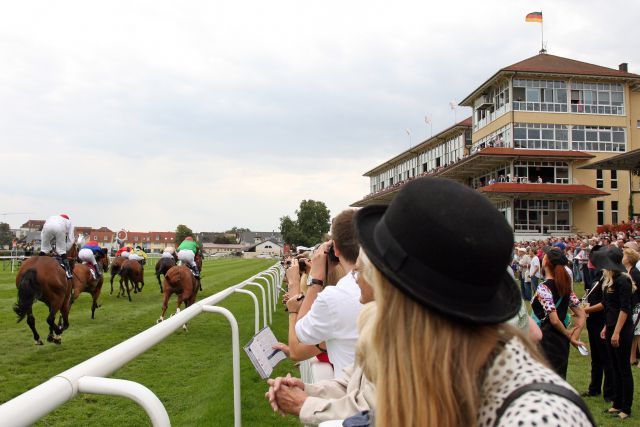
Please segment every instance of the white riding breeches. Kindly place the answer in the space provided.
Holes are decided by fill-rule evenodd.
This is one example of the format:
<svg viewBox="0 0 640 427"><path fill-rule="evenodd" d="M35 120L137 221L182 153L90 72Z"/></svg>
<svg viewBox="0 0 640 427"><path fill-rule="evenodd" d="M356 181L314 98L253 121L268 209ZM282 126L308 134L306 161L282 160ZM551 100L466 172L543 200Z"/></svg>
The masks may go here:
<svg viewBox="0 0 640 427"><path fill-rule="evenodd" d="M95 266L97 263L95 256L92 250L87 248L84 248L79 251L78 255L79 259L83 261L84 262L90 263Z"/></svg>
<svg viewBox="0 0 640 427"><path fill-rule="evenodd" d="M163 252L161 256L161 258L173 258L173 255L171 253L167 252Z"/></svg>
<svg viewBox="0 0 640 427"><path fill-rule="evenodd" d="M144 258L134 253L131 253L128 258L130 260L139 261L144 259Z"/></svg>
<svg viewBox="0 0 640 427"><path fill-rule="evenodd" d="M47 253L52 250L52 241L55 241L56 248L56 252L60 255L66 254L67 250L69 250L74 242L72 241L68 241L67 231L64 224L47 222L43 227L41 234L41 251Z"/></svg>
<svg viewBox="0 0 640 427"><path fill-rule="evenodd" d="M188 249L183 249L178 252L178 258L183 264L187 264L193 267L197 267L194 259L195 255L193 251Z"/></svg>
<svg viewBox="0 0 640 427"><path fill-rule="evenodd" d="M125 258L129 258L130 256L130 252L126 251L124 251L119 255Z"/></svg>

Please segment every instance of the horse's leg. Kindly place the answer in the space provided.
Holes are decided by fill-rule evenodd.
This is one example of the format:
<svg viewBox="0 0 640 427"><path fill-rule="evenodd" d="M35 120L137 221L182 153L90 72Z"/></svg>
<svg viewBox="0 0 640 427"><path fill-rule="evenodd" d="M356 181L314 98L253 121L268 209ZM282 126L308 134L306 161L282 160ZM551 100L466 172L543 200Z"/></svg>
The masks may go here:
<svg viewBox="0 0 640 427"><path fill-rule="evenodd" d="M47 338L48 342L53 342L60 345L61 341L58 335L62 332L62 328L55 324L55 315L58 309L55 309L53 305L50 308L50 313L47 318L47 322L49 325L49 334Z"/></svg>
<svg viewBox="0 0 640 427"><path fill-rule="evenodd" d="M125 277L124 281L124 285L126 290L129 301L130 303L132 300L130 294L129 278L127 277ZM134 287L134 294L135 292L135 285Z"/></svg>
<svg viewBox="0 0 640 427"><path fill-rule="evenodd" d="M168 306L168 302L170 297L170 291L167 287L164 291L162 309L160 318L158 319L156 323L159 323L163 321Z"/></svg>
<svg viewBox="0 0 640 427"><path fill-rule="evenodd" d="M177 315L181 310L180 307L184 301L186 306L186 302L183 296L183 294L179 294L178 297L176 312ZM186 323L182 325L184 331L188 331Z"/></svg>
<svg viewBox="0 0 640 427"><path fill-rule="evenodd" d="M115 274L114 274L112 270L110 281L110 287L111 285L110 291L110 295L114 294L113 293L113 283Z"/></svg>
<svg viewBox="0 0 640 427"><path fill-rule="evenodd" d="M94 319L94 314L96 309L100 307L98 303L98 299L100 295L101 291L101 285L98 285L96 289L94 291L92 295L93 296L92 309L92 313L91 318Z"/></svg>
<svg viewBox="0 0 640 427"><path fill-rule="evenodd" d="M62 305L60 309L61 313L61 316L63 320L63 324L62 328L59 333L61 335L64 330L68 329L69 325L69 314L71 306L72 301L71 298L72 294L69 294L69 297L68 297L64 300Z"/></svg>
<svg viewBox="0 0 640 427"><path fill-rule="evenodd" d="M35 324L35 318L33 315L31 309L27 314L27 323L29 326L33 334L34 340L36 345L43 345L43 343L36 329Z"/></svg>

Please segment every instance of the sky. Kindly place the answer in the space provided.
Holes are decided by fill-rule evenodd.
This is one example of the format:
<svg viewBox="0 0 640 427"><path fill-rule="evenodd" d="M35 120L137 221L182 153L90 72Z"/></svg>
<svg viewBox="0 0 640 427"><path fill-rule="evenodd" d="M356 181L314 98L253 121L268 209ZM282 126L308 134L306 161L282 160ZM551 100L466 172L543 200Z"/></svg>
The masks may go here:
<svg viewBox="0 0 640 427"><path fill-rule="evenodd" d="M540 47L540 24L524 22L526 13L542 10L548 53L615 68L622 62L629 62L629 72L640 73L640 27L637 23L639 0L582 1L562 0L405 1L351 0L314 2L297 0L175 1L23 1L0 4L0 159L3 177L0 181L0 219L16 228L30 217L36 219L67 212L76 226L106 226L114 230L165 231L184 223L196 231L222 231L235 226L260 231L278 230L282 215L293 215L303 198L324 201L334 216L369 192L369 184L363 173L425 139L431 132L424 119L430 116L434 134L471 114L467 108L450 109L449 102L459 102L500 68L537 54Z"/></svg>

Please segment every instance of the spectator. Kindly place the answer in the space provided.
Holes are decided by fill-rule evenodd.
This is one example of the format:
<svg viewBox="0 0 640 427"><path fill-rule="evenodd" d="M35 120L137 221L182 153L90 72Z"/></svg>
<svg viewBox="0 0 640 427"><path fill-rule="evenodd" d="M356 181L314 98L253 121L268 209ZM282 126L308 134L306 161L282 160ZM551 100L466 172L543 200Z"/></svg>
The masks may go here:
<svg viewBox="0 0 640 427"><path fill-rule="evenodd" d="M633 324L631 319L632 305L632 296L635 289L633 284L622 263L623 253L618 247L600 249L593 256L593 262L596 267L602 269L604 278L603 287L605 315L605 326L601 333L601 337L606 340L610 359L612 364L614 390L612 407L608 409L608 413L615 414L623 420L630 416L633 397L633 378L629 361L631 347L633 336Z"/></svg>
<svg viewBox="0 0 640 427"><path fill-rule="evenodd" d="M334 219L332 226L333 241L326 242L316 250L312 259L309 280L309 288L298 313L290 313L294 318L296 336L301 343L315 345L326 341L328 356L334 366L335 378L340 378L343 374L343 369L353 364L357 337L356 319L362 307L360 303L360 291L352 273L359 249L353 226L353 217L356 210L345 210ZM327 259L332 250L347 274L336 285L319 292L325 287Z"/></svg>
<svg viewBox="0 0 640 427"><path fill-rule="evenodd" d="M533 345L514 328L503 323L517 313L522 303L520 292L512 277L506 272L513 244L512 230L504 218L486 198L469 188L450 180L435 178L416 179L401 190L388 206L366 206L358 212L356 219L362 247L374 267L371 283L376 297L377 314L369 335L363 335L361 340L371 340L372 354L376 356L373 374L377 391L375 423L381 426L416 426L527 425L545 418L552 419L563 425L590 426L588 408L583 410L566 397L570 393L583 405L567 383L545 366ZM562 395L535 391L540 383L554 383ZM462 247L474 256L468 258L466 268L460 268L456 254ZM523 393L518 397L508 397L519 388ZM499 409L506 400L506 408Z"/></svg>
<svg viewBox="0 0 640 427"><path fill-rule="evenodd" d="M565 268L567 261L563 251L556 247L548 249L543 260L543 266L546 280L538 285L536 298L532 303L532 310L539 320L543 335L541 342L541 347L551 366L562 378L566 378L570 344L577 347L584 344L580 341L580 335L585 322L585 313L572 289L572 282L568 272ZM570 329L568 312L569 308L577 317L574 327Z"/></svg>
<svg viewBox="0 0 640 427"><path fill-rule="evenodd" d="M537 290L539 281L542 277L540 259L537 254L535 249L531 246L529 253L530 264L529 270L529 274L531 283L531 287L534 292Z"/></svg>
<svg viewBox="0 0 640 427"><path fill-rule="evenodd" d="M640 283L640 270L635 266L640 260L640 254L635 250L630 247L626 247L623 251L624 255L622 261L633 282L636 286L636 290L633 294L632 305L632 321L634 326L634 330L630 358L630 362L633 366L638 365L637 354L640 341L640 327L638 327L638 319L640 311L640 290L638 286Z"/></svg>

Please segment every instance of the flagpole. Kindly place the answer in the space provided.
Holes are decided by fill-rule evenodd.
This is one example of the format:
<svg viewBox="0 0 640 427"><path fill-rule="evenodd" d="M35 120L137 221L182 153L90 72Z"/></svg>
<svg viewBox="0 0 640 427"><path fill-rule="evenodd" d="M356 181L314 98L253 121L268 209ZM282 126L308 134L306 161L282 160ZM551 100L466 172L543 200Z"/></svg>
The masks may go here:
<svg viewBox="0 0 640 427"><path fill-rule="evenodd" d="M546 53L546 51L544 47L544 20L542 10L541 11L541 18L542 16L541 25L541 48L540 53Z"/></svg>

